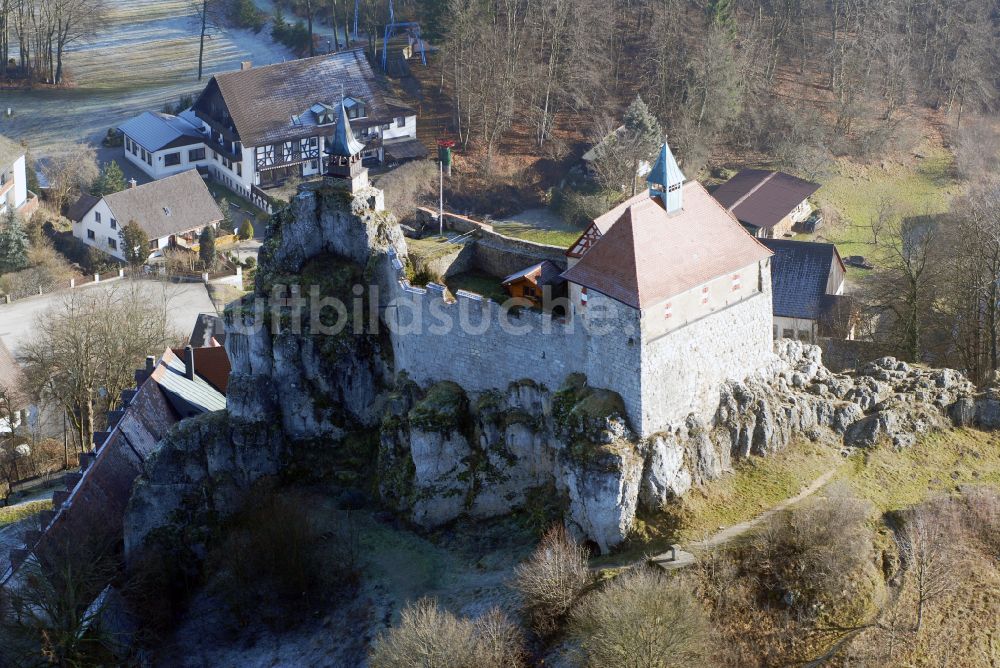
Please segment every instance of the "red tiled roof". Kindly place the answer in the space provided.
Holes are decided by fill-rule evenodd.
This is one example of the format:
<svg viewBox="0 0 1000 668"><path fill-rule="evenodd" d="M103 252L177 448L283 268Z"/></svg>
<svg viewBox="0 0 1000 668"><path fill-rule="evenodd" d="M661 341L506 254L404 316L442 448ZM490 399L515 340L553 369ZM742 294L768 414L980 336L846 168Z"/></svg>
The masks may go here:
<svg viewBox="0 0 1000 668"><path fill-rule="evenodd" d="M733 217L697 181L690 181L683 186L683 210L669 215L657 200L644 193L625 202L595 221L607 226L606 231L572 268L562 274L567 280L597 291L634 308L644 308L703 284L712 279L754 263L772 255L770 251L747 233ZM619 217L608 226L607 217L616 211Z"/></svg>
<svg viewBox="0 0 1000 668"><path fill-rule="evenodd" d="M715 199L734 214L740 222L760 228L770 228L777 224L794 210L796 206L813 194L820 186L816 184L782 172L754 169L744 169L713 192Z"/></svg>

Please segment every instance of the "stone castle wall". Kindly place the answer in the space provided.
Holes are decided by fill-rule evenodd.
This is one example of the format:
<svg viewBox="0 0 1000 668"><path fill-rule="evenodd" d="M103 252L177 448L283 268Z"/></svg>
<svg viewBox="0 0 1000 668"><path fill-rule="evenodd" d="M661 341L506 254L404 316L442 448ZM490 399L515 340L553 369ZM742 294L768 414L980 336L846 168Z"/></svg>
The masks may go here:
<svg viewBox="0 0 1000 668"><path fill-rule="evenodd" d="M444 287L432 283L425 288L412 286L401 277L396 293L385 312L390 328L396 371L405 372L415 381L422 385L444 380L454 381L470 392L499 388L527 377L552 389L558 388L570 373L585 371L584 337L579 327L534 310L522 309L515 313L507 312L498 304L481 296L459 291L454 302L445 300Z"/></svg>
<svg viewBox="0 0 1000 668"><path fill-rule="evenodd" d="M692 413L710 423L719 404L719 389L727 381L741 382L748 377L769 367L775 360L771 335L771 297L768 280L764 291L686 325L644 345L642 364L642 393L643 399L640 433L646 435L666 430L680 417Z"/></svg>

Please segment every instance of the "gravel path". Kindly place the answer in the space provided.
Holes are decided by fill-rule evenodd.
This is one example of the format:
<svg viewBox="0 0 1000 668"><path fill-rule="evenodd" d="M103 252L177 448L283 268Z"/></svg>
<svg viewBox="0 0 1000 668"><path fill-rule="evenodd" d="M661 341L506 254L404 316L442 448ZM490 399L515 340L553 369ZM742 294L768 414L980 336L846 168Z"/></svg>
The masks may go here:
<svg viewBox="0 0 1000 668"><path fill-rule="evenodd" d="M833 468L824 473L796 495L784 500L753 519L724 528L705 540L699 541L685 545L683 550L677 550L676 555L668 552L652 557L649 561L658 565L667 570L671 570L688 566L696 562L696 554L713 550L728 543L750 531L768 520L776 514L813 495L830 481L839 469Z"/></svg>

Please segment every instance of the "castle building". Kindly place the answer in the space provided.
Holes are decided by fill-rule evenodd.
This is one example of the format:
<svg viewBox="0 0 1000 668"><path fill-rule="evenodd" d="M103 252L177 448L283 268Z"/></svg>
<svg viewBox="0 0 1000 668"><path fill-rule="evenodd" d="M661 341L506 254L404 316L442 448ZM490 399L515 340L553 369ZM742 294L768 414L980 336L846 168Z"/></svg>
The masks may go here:
<svg viewBox="0 0 1000 668"><path fill-rule="evenodd" d="M741 381L772 363L771 253L696 181L687 181L665 143L648 178L650 188L597 218L565 254L567 268L559 275L566 281L567 303L560 313L521 308L511 320L500 305L477 294L458 290L452 301L442 285L413 286L407 281L397 260L399 290L391 315L410 326L392 336L397 371L404 371L419 384L451 379L470 392L502 388L526 378L553 390L561 386L570 373L583 373L592 387L611 390L621 396L631 429L644 438L675 427L692 413L711 421L718 406L720 386L728 380ZM462 323L466 326L442 327L447 333L435 333L434 326L444 321ZM480 251L492 254L503 240L494 238Z"/></svg>
<svg viewBox="0 0 1000 668"><path fill-rule="evenodd" d="M649 190L625 201L597 219L567 252L567 270L562 276L568 281L572 316L585 319L606 312L610 299L623 322L622 331L589 336L588 349L608 360L606 365L591 364L590 384L618 391L623 397L635 430L646 436L661 430L692 412L703 414L717 406L719 386L728 379L740 380L765 366L772 358L770 251L746 232L735 217L723 207L696 181L686 180L666 142L648 178Z"/></svg>

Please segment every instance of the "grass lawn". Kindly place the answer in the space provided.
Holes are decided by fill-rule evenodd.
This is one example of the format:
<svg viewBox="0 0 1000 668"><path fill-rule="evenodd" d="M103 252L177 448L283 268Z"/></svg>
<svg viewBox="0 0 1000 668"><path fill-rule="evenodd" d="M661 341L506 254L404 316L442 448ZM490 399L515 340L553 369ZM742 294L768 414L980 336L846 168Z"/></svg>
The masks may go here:
<svg viewBox="0 0 1000 668"><path fill-rule="evenodd" d="M829 484L845 483L860 497L869 500L882 513L913 505L933 494L954 491L959 485L985 483L1000 485L1000 435L962 428L923 435L912 448L898 451L888 445L857 451L845 460L836 446L803 440L795 442L783 451L767 457L751 457L737 463L733 472L700 488L694 487L668 512L640 513L636 521L636 534L614 554L593 560L593 565L616 564L664 551L673 542L687 543L704 539L725 527L749 520L782 501L795 495L827 471L839 468Z"/></svg>
<svg viewBox="0 0 1000 668"><path fill-rule="evenodd" d="M862 451L851 456L848 464L835 479L846 480L860 496L869 500L883 511L891 511L918 503L929 495L953 491L961 484L989 483L1000 486L1000 435L964 429L929 434L919 439L916 446L900 451L885 447Z"/></svg>
<svg viewBox="0 0 1000 668"><path fill-rule="evenodd" d="M472 271L454 275L445 280L449 290L454 294L460 289L465 291L477 293L498 303L504 303L510 296L504 291L499 278L477 271Z"/></svg>
<svg viewBox="0 0 1000 668"><path fill-rule="evenodd" d="M494 225L495 231L506 236L538 243L567 248L578 239L582 231L574 228L556 229L537 228L523 223L508 222Z"/></svg>
<svg viewBox="0 0 1000 668"><path fill-rule="evenodd" d="M823 228L816 234L801 234L796 237L805 240L823 240L835 243L842 257L852 255L873 256L874 248L869 225L881 200L888 197L903 216L911 216L946 212L952 198L963 190L954 176L954 157L948 149L937 145L925 145L918 150L922 158L914 158L907 164L887 161L881 164L861 165L842 159L837 161L833 176L823 182L815 197L816 204L838 211L840 223ZM862 275L866 271L850 268L852 276Z"/></svg>
<svg viewBox="0 0 1000 668"><path fill-rule="evenodd" d="M40 512L52 508L52 500L39 500L8 507L4 507L0 508L0 527L4 527L20 521Z"/></svg>
<svg viewBox="0 0 1000 668"><path fill-rule="evenodd" d="M408 255L415 266L425 266L435 261L460 252L465 245L449 243L447 238L436 236L429 236L421 239L406 238L406 242Z"/></svg>

